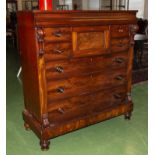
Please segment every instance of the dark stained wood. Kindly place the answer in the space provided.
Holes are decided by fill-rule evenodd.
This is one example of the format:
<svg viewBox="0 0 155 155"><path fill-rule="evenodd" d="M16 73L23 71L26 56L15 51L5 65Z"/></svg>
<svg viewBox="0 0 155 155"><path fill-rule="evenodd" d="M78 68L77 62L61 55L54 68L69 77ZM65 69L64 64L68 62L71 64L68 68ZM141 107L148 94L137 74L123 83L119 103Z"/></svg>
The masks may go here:
<svg viewBox="0 0 155 155"><path fill-rule="evenodd" d="M97 55L105 53L109 53L110 52L109 47L109 34L110 36L109 26L94 26L90 27L91 26L87 27L74 27L73 30L73 56L76 57L88 56ZM95 38L97 39L94 39Z"/></svg>
<svg viewBox="0 0 155 155"><path fill-rule="evenodd" d="M130 119L133 108L133 104L131 98L131 79L133 52L134 35L137 30L136 21L136 11L50 11L19 11L17 15L18 17L18 26L20 50L22 66L23 84L25 108L23 112L23 116L25 127L26 129L30 129L37 135L40 140L41 149L46 151L49 147L49 140L54 137L70 132L89 125L121 115L124 115L126 119Z"/></svg>
<svg viewBox="0 0 155 155"><path fill-rule="evenodd" d="M69 121L71 122L64 123L57 125L53 125L51 122L51 125L43 130L41 130L41 124L38 122L37 122L35 118L31 117L30 116L29 114L25 113L23 115L24 121L28 122L33 130L39 138L44 137L45 140L48 140L50 136L51 137L55 137L69 132L82 128L92 124L100 122L104 120L110 119L114 117L127 114L128 112L132 112L133 108L133 104L131 102L127 104L121 104L105 110L99 113L90 115L91 116L87 116L77 119ZM50 122L53 120L49 120Z"/></svg>
<svg viewBox="0 0 155 155"><path fill-rule="evenodd" d="M114 38L127 37L129 36L129 25L114 25L112 26L111 27L111 37Z"/></svg>
<svg viewBox="0 0 155 155"><path fill-rule="evenodd" d="M91 74L82 76L73 77L65 79L56 80L47 82L47 86L48 96L47 96L49 100L55 100L70 97L80 94L91 92L114 86L119 86L117 85L125 84L126 80L126 69L122 70L121 70L113 72L100 72L95 74ZM62 91L60 90L61 88L62 90Z"/></svg>
<svg viewBox="0 0 155 155"><path fill-rule="evenodd" d="M124 52L119 52L111 55L107 55L94 57L81 58L75 59L62 60L54 61L50 61L46 63L46 78L49 79L60 79L75 76L83 75L97 72L102 71L109 71L109 67L112 69L118 69L118 70L123 68L125 69L127 68L128 60L128 52L126 52L122 51Z"/></svg>
<svg viewBox="0 0 155 155"><path fill-rule="evenodd" d="M90 108L94 107L93 108L100 106L98 105L101 104L101 108L109 107L115 104L115 105L119 104L123 101L125 101L126 97L126 87L127 86L123 85L119 87L114 89L105 90L101 90L91 93L84 94L75 96L75 97L64 99L66 100L60 100L54 101L49 102L48 107L48 111L53 115L53 111L57 112L55 113L63 114L59 109L61 109L64 111L64 115L69 111L72 111L74 108L75 112L78 107L85 109L86 107ZM86 113L89 111L85 111ZM92 113L94 111L93 109ZM63 118L63 115L61 115L62 116ZM104 101L103 99L104 97ZM53 116L51 117L53 118Z"/></svg>
<svg viewBox="0 0 155 155"><path fill-rule="evenodd" d="M70 41L71 39L71 28L67 28L63 27L59 28L60 27L54 28L56 27L51 28L52 27L48 28L43 28L44 34L44 38L45 42L48 41L52 42L61 41Z"/></svg>
<svg viewBox="0 0 155 155"><path fill-rule="evenodd" d="M35 31L33 23L33 17L30 11L25 14L24 12L19 13L21 14L17 14L18 20L19 45L19 49L21 57L22 71L22 76L24 97L25 107L29 112L33 114L36 119L41 120L41 108L39 102L40 104L39 89L38 69L37 56L37 51L35 35Z"/></svg>
<svg viewBox="0 0 155 155"><path fill-rule="evenodd" d="M44 54L45 61L57 60L64 59L68 59L71 55L72 51L71 47L72 49L72 44L68 42L62 42L64 43L60 42L53 43L49 42L45 42L44 45L45 45L44 49L45 55Z"/></svg>

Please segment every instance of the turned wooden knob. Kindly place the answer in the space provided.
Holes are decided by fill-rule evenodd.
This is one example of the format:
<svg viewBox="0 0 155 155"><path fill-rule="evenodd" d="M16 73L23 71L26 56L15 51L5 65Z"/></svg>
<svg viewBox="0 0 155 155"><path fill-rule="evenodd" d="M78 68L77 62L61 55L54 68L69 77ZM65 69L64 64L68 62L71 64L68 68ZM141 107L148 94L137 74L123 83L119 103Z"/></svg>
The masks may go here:
<svg viewBox="0 0 155 155"><path fill-rule="evenodd" d="M58 49L54 49L53 51L54 53L59 54L63 53L63 51Z"/></svg>
<svg viewBox="0 0 155 155"><path fill-rule="evenodd" d="M63 67L59 66L58 66L55 68L57 72L61 73L65 72L64 71Z"/></svg>
<svg viewBox="0 0 155 155"><path fill-rule="evenodd" d="M56 90L60 93L64 93L64 88L62 87L60 87Z"/></svg>
<svg viewBox="0 0 155 155"><path fill-rule="evenodd" d="M114 97L117 99L121 99L123 97L119 94L114 94Z"/></svg>
<svg viewBox="0 0 155 155"><path fill-rule="evenodd" d="M117 80L123 80L124 79L122 75L119 75L114 78Z"/></svg>
<svg viewBox="0 0 155 155"><path fill-rule="evenodd" d="M124 31L122 27L120 26L118 30L119 33L123 33Z"/></svg>
<svg viewBox="0 0 155 155"><path fill-rule="evenodd" d="M126 61L122 58L115 58L115 62L120 63L122 63Z"/></svg>
<svg viewBox="0 0 155 155"><path fill-rule="evenodd" d="M66 113L65 112L62 108L58 108L58 112L60 112L62 114Z"/></svg>
<svg viewBox="0 0 155 155"><path fill-rule="evenodd" d="M62 35L63 34L59 31L55 32L52 34L57 37L61 37Z"/></svg>

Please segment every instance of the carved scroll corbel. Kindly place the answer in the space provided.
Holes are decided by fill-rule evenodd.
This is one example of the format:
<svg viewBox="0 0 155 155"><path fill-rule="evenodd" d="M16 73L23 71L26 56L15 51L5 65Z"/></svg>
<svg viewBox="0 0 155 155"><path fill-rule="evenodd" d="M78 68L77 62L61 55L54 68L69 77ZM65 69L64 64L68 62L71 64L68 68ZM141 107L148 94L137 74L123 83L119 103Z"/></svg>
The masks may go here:
<svg viewBox="0 0 155 155"><path fill-rule="evenodd" d="M134 36L138 30L139 28L137 24L133 24L135 25L130 25L130 43L133 47L134 43Z"/></svg>
<svg viewBox="0 0 155 155"><path fill-rule="evenodd" d="M131 93L127 93L126 100L126 104L131 103L132 102Z"/></svg>
<svg viewBox="0 0 155 155"><path fill-rule="evenodd" d="M44 54L44 38L45 34L43 30L43 28L39 28L41 27L37 28L36 33L37 31L37 38L39 49L38 54L39 56L43 56Z"/></svg>
<svg viewBox="0 0 155 155"><path fill-rule="evenodd" d="M50 126L50 124L48 118L48 114L43 114L42 116L42 120L43 128L46 128Z"/></svg>

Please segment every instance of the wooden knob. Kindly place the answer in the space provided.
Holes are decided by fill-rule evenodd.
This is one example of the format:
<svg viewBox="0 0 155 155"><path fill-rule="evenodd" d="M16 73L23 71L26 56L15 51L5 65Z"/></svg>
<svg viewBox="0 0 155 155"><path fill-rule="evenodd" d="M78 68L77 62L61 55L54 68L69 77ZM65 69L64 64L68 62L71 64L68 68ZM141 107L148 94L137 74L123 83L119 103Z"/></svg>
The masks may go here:
<svg viewBox="0 0 155 155"><path fill-rule="evenodd" d="M53 51L54 53L59 54L63 53L63 51L58 49L54 49Z"/></svg>
<svg viewBox="0 0 155 155"><path fill-rule="evenodd" d="M63 67L59 66L58 66L55 68L57 72L61 73L65 72L64 71Z"/></svg>
<svg viewBox="0 0 155 155"><path fill-rule="evenodd" d="M117 80L123 80L124 79L122 75L119 75L114 78Z"/></svg>
<svg viewBox="0 0 155 155"><path fill-rule="evenodd" d="M66 113L65 112L62 108L58 108L58 112L60 112L62 114Z"/></svg>
<svg viewBox="0 0 155 155"><path fill-rule="evenodd" d="M55 32L52 34L57 37L61 37L62 35L63 34L59 31Z"/></svg>
<svg viewBox="0 0 155 155"><path fill-rule="evenodd" d="M123 97L119 94L114 94L114 97L117 99L121 99Z"/></svg>
<svg viewBox="0 0 155 155"><path fill-rule="evenodd" d="M56 90L60 93L64 93L64 88L62 87L60 87Z"/></svg>
<svg viewBox="0 0 155 155"><path fill-rule="evenodd" d="M115 58L115 62L120 63L122 63L126 61L122 58Z"/></svg>
<svg viewBox="0 0 155 155"><path fill-rule="evenodd" d="M124 30L120 28L121 29L118 29L119 34L120 33L124 32Z"/></svg>

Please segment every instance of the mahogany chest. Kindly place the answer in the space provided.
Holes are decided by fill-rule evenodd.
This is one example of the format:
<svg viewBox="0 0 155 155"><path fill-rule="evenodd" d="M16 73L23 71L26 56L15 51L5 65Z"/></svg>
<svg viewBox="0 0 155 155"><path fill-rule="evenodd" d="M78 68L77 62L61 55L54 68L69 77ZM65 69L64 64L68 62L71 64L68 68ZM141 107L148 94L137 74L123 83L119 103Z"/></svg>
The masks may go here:
<svg viewBox="0 0 155 155"><path fill-rule="evenodd" d="M133 55L134 35L137 29L136 11L21 11L17 13L18 19L18 26L19 46L21 58L22 70L22 76L25 108L23 112L23 116L25 128L33 130L40 140L41 149L45 150L49 148L49 140L52 138L98 122L122 115L129 119L133 109L133 105L131 99L131 79Z"/></svg>

